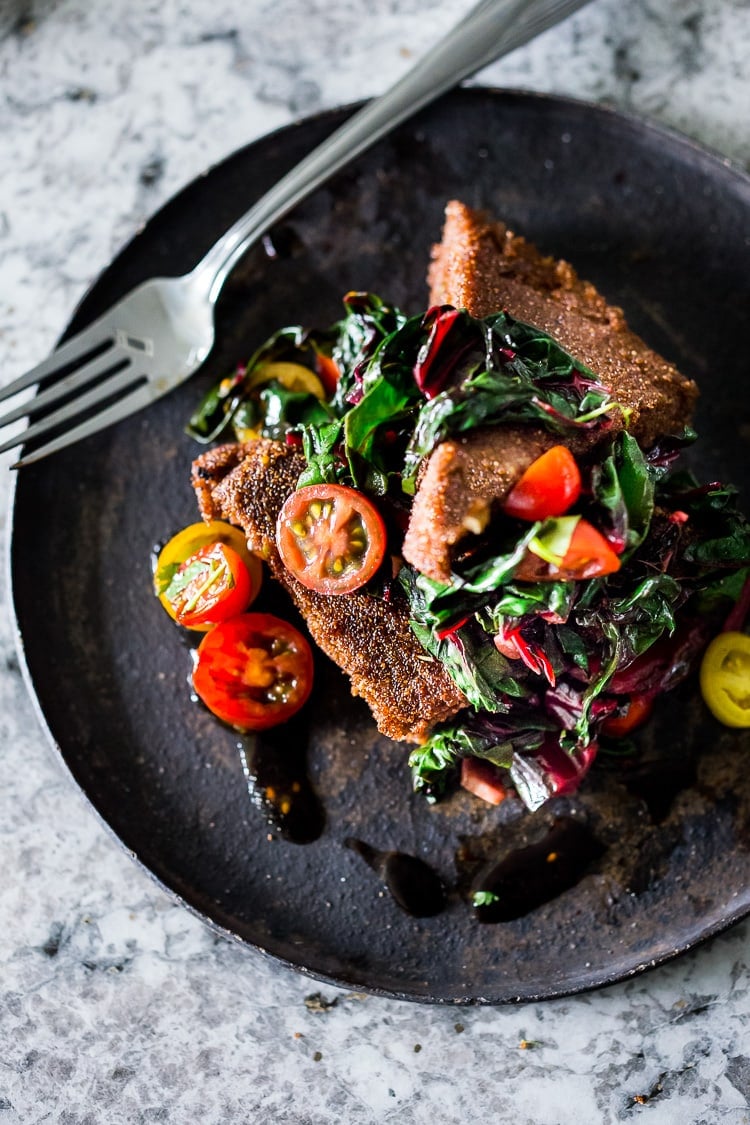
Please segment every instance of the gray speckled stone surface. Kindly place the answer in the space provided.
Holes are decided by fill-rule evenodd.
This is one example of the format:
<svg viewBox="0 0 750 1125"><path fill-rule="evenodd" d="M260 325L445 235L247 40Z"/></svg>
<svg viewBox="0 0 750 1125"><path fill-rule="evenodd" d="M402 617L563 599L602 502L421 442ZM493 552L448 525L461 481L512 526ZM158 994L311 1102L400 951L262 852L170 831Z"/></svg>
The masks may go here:
<svg viewBox="0 0 750 1125"><path fill-rule="evenodd" d="M291 1122L299 1123L452 1122L466 1118L513 1123L649 1122L750 1122L750 979L747 923L657 971L590 995L515 1009L450 1010L389 1001L326 988L218 938L167 897L117 848L60 768L45 739L17 667L6 583L0 620L0 743L4 762L0 820L0 1123ZM176 189L236 147L300 115L382 91L418 51L466 10L467 4L435 0L428 19L417 0L343 0L334 7L293 0L165 0L38 0L19 5L0 0L0 138L0 380L6 383L49 349L82 293L119 246ZM746 166L750 161L750 4L744 0L594 0L590 7L479 77L482 82L554 91L622 106L677 127ZM0 519L6 524L11 482L8 455L0 459ZM311 1011L304 999L320 990L332 1008Z"/></svg>

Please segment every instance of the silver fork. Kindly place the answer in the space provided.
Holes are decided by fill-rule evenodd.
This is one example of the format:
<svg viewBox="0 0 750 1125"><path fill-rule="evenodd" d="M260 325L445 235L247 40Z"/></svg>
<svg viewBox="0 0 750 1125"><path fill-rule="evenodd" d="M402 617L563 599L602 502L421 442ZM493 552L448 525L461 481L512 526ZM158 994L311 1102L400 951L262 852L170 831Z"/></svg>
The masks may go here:
<svg viewBox="0 0 750 1125"><path fill-rule="evenodd" d="M0 416L0 428L27 416L30 423L22 433L0 444L0 453L60 429L52 439L26 453L12 468L27 465L93 434L153 402L191 376L207 357L214 343L213 309L220 292L236 262L272 225L333 174L422 107L482 67L518 47L581 7L588 0L481 0L460 23L384 95L368 103L288 173L221 237L190 273L178 278L154 278L138 286L88 327L61 345L38 365L0 390L0 402L38 383L38 394Z"/></svg>

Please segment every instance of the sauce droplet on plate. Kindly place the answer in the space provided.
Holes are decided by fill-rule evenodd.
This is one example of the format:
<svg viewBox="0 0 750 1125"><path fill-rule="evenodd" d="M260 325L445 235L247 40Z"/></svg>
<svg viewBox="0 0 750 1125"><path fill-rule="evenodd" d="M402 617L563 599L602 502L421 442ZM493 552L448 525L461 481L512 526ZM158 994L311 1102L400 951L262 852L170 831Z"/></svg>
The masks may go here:
<svg viewBox="0 0 750 1125"><path fill-rule="evenodd" d="M344 842L345 846L357 853L382 879L395 902L406 912L415 917L431 917L441 912L446 906L446 891L440 877L427 863L417 857L394 850L380 851L363 841L349 836Z"/></svg>
<svg viewBox="0 0 750 1125"><path fill-rule="evenodd" d="M307 772L307 722L302 713L284 724L245 738L238 745L251 799L263 812L270 826L285 839L295 844L308 844L319 838L323 831L326 819L324 808L313 787Z"/></svg>

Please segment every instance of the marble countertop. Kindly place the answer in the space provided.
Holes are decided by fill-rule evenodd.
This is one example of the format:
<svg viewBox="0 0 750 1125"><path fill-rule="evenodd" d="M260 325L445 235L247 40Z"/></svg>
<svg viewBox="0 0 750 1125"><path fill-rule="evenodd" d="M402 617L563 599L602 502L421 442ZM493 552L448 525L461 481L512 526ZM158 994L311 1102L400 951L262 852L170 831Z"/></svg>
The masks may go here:
<svg viewBox="0 0 750 1125"><path fill-rule="evenodd" d="M0 1125L51 1121L73 1125L165 1122L381 1123L456 1122L464 1118L537 1124L630 1121L750 1122L750 927L746 922L666 966L589 995L520 1007L453 1009L393 1001L323 986L216 936L154 884L113 842L62 770L48 745L18 670L5 582L0 615L0 727L3 761L0 821ZM250 140L307 113L378 93L469 6L458 0L435 0L428 11L416 0L340 0L333 6L290 0L30 0L0 3L0 137L0 381L8 382L49 350L82 293L121 245L163 201L208 166ZM745 166L750 165L750 5L746 0L595 0L587 9L477 77L483 83L558 92L622 107L675 127ZM0 458L0 519L7 524L11 476L9 454Z"/></svg>

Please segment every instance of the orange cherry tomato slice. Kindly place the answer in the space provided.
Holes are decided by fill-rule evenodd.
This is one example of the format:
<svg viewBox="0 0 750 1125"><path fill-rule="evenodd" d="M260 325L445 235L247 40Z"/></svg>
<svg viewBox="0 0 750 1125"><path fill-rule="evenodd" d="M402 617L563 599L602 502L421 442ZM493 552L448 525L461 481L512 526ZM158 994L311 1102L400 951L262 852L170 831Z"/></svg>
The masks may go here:
<svg viewBox="0 0 750 1125"><path fill-rule="evenodd" d="M303 706L311 693L313 681L313 655L307 640L290 624L270 614L247 613L214 626L205 636L198 647L192 681L195 692L209 710L221 720L240 731L260 731L285 722Z"/></svg>
<svg viewBox="0 0 750 1125"><path fill-rule="evenodd" d="M357 490L341 485L320 484L301 488L287 498L277 520L276 541L280 556L285 566L302 585L318 593L330 595L348 594L360 588L372 578L380 566L385 554L387 537L383 519L369 499Z"/></svg>
<svg viewBox="0 0 750 1125"><path fill-rule="evenodd" d="M202 547L181 565L164 594L171 603L176 621L187 628L197 628L213 625L244 612L252 599L253 589L248 570L240 555L231 547L219 541Z"/></svg>
<svg viewBox="0 0 750 1125"><path fill-rule="evenodd" d="M581 490L581 474L572 453L565 446L556 445L536 459L526 470L503 502L503 512L513 517L533 522L563 515L578 500Z"/></svg>
<svg viewBox="0 0 750 1125"><path fill-rule="evenodd" d="M580 580L601 577L619 570L622 562L606 538L586 520L582 518L577 522L565 554L558 565L547 562L529 551L514 572L515 579L530 582Z"/></svg>

